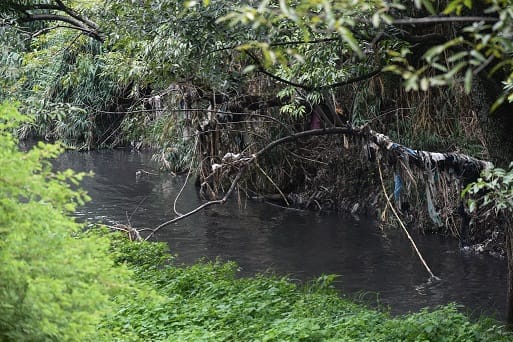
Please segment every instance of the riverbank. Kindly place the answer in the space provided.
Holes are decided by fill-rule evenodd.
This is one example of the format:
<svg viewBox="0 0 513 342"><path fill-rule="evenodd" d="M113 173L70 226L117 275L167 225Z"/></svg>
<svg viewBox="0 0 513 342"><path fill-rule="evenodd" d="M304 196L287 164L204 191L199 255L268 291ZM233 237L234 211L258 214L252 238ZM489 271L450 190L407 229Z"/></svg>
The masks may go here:
<svg viewBox="0 0 513 342"><path fill-rule="evenodd" d="M304 286L299 286L284 278L258 275L250 278L237 278L237 267L234 263L206 262L187 267L176 267L166 250L167 246L161 243L131 242L120 235L112 235L112 251L116 257L116 262L126 264L133 272L133 290L130 296L121 296L113 298L119 309L100 324L100 330L108 340L138 340L223 341L227 340L244 341L254 340L263 341L373 341L386 340L509 341L513 337L503 330L496 321L482 319L475 323L458 311L456 305L450 304L432 311L424 310L414 313L395 317L382 310L374 310L338 295L331 286L334 276L322 276Z"/></svg>

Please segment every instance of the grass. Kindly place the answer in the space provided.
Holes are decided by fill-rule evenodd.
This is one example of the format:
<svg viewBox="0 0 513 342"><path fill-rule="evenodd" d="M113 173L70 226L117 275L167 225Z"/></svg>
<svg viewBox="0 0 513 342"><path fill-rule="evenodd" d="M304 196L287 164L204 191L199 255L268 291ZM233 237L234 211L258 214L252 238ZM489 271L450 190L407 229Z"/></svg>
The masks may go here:
<svg viewBox="0 0 513 342"><path fill-rule="evenodd" d="M306 286L299 286L284 278L259 275L251 278L237 278L237 267L234 263L206 262L187 267L175 266L166 251L166 246L158 243L132 243L116 236L112 241L112 248L119 263L126 263L133 271L132 293L114 298L119 308L113 316L107 317L99 328L100 333L106 340L143 341L359 341L512 341L512 336L491 320L472 321L451 304L432 311L424 310L408 315L393 317L388 312L374 310L339 296L331 287L334 276L324 276Z"/></svg>

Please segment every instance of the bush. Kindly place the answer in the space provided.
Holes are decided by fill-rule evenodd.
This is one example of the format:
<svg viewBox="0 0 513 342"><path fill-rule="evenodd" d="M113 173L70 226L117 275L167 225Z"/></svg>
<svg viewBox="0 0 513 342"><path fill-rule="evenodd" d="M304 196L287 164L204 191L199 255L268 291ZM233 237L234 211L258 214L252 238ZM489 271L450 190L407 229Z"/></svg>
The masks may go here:
<svg viewBox="0 0 513 342"><path fill-rule="evenodd" d="M17 112L11 104L0 104L0 328L0 340L26 341L53 340L57 341L76 340L94 340L101 317L112 309L110 295L119 292L123 283L128 279L127 272L120 268L114 268L114 262L108 253L109 243L108 238L96 236L84 236L79 239L74 233L84 228L67 215L89 198L84 192L72 189L85 176L71 171L54 172L49 160L58 156L61 151L60 146L40 143L28 152L20 152L12 132L25 118Z"/></svg>
<svg viewBox="0 0 513 342"><path fill-rule="evenodd" d="M263 275L250 278L240 278L236 276L237 267L234 263L201 262L189 267L179 267L170 263L165 245L158 243L134 242L114 237L113 253L119 255L118 260L137 270L134 274L144 292L118 302L121 309L104 322L102 329L114 332L118 340L150 341L511 341L512 337L491 320L474 322L458 311L453 303L431 311L427 310L393 318L386 312L373 310L342 297L331 287L334 276L324 276L304 287L297 286L287 279ZM157 262L153 266L148 259L140 259L139 255L150 256Z"/></svg>

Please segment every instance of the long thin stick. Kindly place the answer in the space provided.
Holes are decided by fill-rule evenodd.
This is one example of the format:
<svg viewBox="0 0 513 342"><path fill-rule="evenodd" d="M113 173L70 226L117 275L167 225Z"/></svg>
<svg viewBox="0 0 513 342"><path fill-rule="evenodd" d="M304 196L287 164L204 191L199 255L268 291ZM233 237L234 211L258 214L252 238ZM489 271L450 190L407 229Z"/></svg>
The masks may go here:
<svg viewBox="0 0 513 342"><path fill-rule="evenodd" d="M413 239L409 233L394 207L391 202L390 198L387 193L385 187L383 178L379 158L377 161L378 167L382 188L388 204L393 213L397 219L401 227L410 241L416 253L429 274L430 274L430 279L439 280L441 279L435 276L426 262L416 245Z"/></svg>
<svg viewBox="0 0 513 342"><path fill-rule="evenodd" d="M190 165L186 178L183 184L174 200L173 205L173 209L174 213L178 216L183 216L183 214L177 211L176 206L177 208L177 203L184 189L188 182L190 176L192 172L192 170L195 160L196 155L194 152L195 152L197 148L198 140L199 136L196 136L196 137L193 149L193 156Z"/></svg>
<svg viewBox="0 0 513 342"><path fill-rule="evenodd" d="M287 206L291 206L290 205L288 201L287 198L280 188L278 186L272 179L260 166L256 160L255 159L255 164L257 167L271 183L277 190L285 202Z"/></svg>
<svg viewBox="0 0 513 342"><path fill-rule="evenodd" d="M164 227L181 220L196 213L205 208L212 205L217 204L224 204L227 200L234 190L238 182L244 173L248 165L246 164L241 168L236 176L232 182L230 187L222 199L218 200L209 201L186 213L182 215L170 220L165 222L153 229L151 233L144 240L149 240L157 231ZM253 156L252 160L255 158Z"/></svg>

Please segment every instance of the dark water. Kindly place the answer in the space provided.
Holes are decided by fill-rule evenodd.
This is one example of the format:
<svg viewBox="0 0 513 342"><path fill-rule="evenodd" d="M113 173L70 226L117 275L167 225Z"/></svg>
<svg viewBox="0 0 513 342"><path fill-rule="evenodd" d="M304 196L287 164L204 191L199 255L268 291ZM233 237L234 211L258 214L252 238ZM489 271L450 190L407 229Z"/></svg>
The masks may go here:
<svg viewBox="0 0 513 342"><path fill-rule="evenodd" d="M189 264L200 258L231 260L239 263L243 276L268 271L303 281L325 274L339 274L336 286L350 296L359 296L371 302L390 307L393 313L402 313L453 302L464 305L466 310L477 316L482 313L493 314L500 319L504 319L506 294L506 261L492 257L469 255L459 251L456 242L434 236L414 236L432 271L443 280L431 284L427 282L428 276L405 238L399 231L382 233L372 221L366 220L357 221L332 215L318 215L314 213L280 209L264 203L245 201L239 205L234 201L223 206L213 207L161 230L156 236L158 240L167 242L172 252L178 254L178 262ZM56 164L59 169L70 168L81 171L93 171L95 176L84 181L83 185L93 200L78 211L77 216L109 223L129 223L136 228L153 227L173 217L173 202L185 178L159 174L147 153L118 150L82 153L67 151ZM186 212L201 203L193 185L187 185L177 204L177 211ZM155 174L144 173L139 179L135 173L141 169Z"/></svg>

